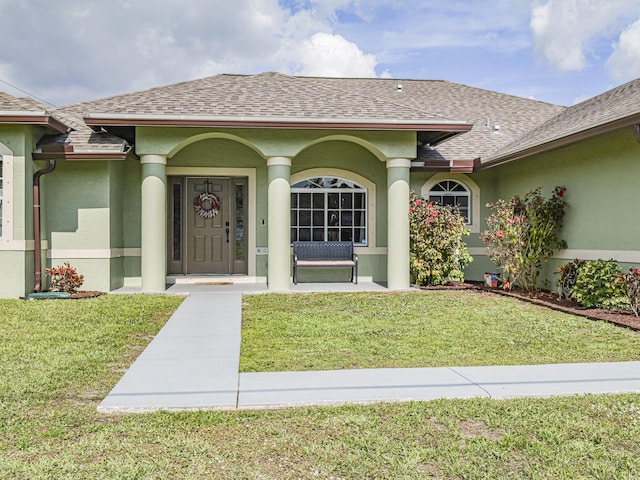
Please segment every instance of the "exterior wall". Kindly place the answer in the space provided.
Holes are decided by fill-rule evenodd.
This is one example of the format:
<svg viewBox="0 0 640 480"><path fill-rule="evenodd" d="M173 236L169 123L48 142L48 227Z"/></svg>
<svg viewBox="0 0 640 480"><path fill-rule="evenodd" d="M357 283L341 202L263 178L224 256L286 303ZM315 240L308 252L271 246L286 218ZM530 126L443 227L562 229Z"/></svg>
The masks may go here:
<svg viewBox="0 0 640 480"><path fill-rule="evenodd" d="M3 233L0 242L0 298L15 298L20 297L31 291L34 285L32 205L32 180L34 165L31 159L35 137L41 129L16 125L0 125L0 154L3 160L4 203L3 208Z"/></svg>
<svg viewBox="0 0 640 480"><path fill-rule="evenodd" d="M56 266L68 261L85 277L82 289L91 290L110 291L123 285L124 251L123 242L123 208L125 201L121 189L124 167L123 162L91 161L58 161L56 170L42 178L43 190L43 218L46 218L46 228L49 247L47 265Z"/></svg>
<svg viewBox="0 0 640 480"><path fill-rule="evenodd" d="M556 185L564 185L568 189L565 197L569 205L565 217L561 236L568 243L568 249L558 252L545 268L544 275L548 285L554 285L557 278L553 273L558 265L576 258L586 259L616 259L624 270L633 265L640 265L640 225L633 212L637 206L638 190L637 182L640 177L640 144L635 140L632 129L628 129L601 136L566 147L491 169L495 171L495 198L507 198L516 194L522 194L541 186L544 195L549 196Z"/></svg>

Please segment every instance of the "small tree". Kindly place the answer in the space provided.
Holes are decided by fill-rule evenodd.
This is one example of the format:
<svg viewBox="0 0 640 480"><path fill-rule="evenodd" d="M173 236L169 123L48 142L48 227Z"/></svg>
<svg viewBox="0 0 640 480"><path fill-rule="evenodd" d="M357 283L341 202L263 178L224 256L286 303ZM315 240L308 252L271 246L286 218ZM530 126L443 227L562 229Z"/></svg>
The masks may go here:
<svg viewBox="0 0 640 480"><path fill-rule="evenodd" d="M527 193L523 198L515 196L508 200L500 200L486 205L493 212L487 220L488 229L481 234L481 240L487 244L487 252L491 260L504 270L505 280L510 281L527 291L535 290L543 262L552 256L555 248L566 248L566 242L558 237L567 204L563 199L565 187L555 187L551 200L545 200L540 194L540 188Z"/></svg>
<svg viewBox="0 0 640 480"><path fill-rule="evenodd" d="M463 236L469 235L464 218L456 208L440 206L422 199L412 193L410 200L409 216L410 222L410 268L413 279L417 285L443 285L455 280L464 281L463 268L473 260L468 251L466 245L462 240Z"/></svg>

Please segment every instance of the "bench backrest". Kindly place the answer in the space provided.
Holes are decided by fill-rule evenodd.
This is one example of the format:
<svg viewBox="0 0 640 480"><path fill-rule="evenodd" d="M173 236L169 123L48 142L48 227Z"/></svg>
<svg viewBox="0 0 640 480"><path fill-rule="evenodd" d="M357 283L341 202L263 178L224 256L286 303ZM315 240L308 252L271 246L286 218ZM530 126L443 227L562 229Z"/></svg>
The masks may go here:
<svg viewBox="0 0 640 480"><path fill-rule="evenodd" d="M331 241L327 242L321 241L313 241L309 242L293 242L293 251L300 260L318 260L323 259L346 260L352 260L353 254L353 242L339 241Z"/></svg>

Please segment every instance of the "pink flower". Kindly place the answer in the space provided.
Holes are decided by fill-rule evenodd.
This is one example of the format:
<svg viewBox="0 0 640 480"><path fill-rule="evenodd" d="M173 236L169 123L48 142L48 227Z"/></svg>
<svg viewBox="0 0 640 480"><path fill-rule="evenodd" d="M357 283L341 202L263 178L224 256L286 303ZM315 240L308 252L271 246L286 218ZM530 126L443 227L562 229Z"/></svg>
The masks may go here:
<svg viewBox="0 0 640 480"><path fill-rule="evenodd" d="M433 217L437 217L438 216L438 212L436 211L432 211L431 214Z"/></svg>
<svg viewBox="0 0 640 480"><path fill-rule="evenodd" d="M418 199L415 201L415 205L417 206L420 205L421 202L420 199Z"/></svg>
<svg viewBox="0 0 640 480"><path fill-rule="evenodd" d="M498 230L496 234L498 238L503 238L504 236L504 232L500 230L499 232Z"/></svg>
<svg viewBox="0 0 640 480"><path fill-rule="evenodd" d="M431 217L429 217L428 220L429 223L431 223L435 220Z"/></svg>
<svg viewBox="0 0 640 480"><path fill-rule="evenodd" d="M427 206L429 209L433 208L433 205L430 201Z"/></svg>
<svg viewBox="0 0 640 480"><path fill-rule="evenodd" d="M413 211L414 210L410 207L409 209L409 213L412 213Z"/></svg>
<svg viewBox="0 0 640 480"><path fill-rule="evenodd" d="M561 197L564 195L564 191L563 189L559 189L557 192L557 194L560 198Z"/></svg>

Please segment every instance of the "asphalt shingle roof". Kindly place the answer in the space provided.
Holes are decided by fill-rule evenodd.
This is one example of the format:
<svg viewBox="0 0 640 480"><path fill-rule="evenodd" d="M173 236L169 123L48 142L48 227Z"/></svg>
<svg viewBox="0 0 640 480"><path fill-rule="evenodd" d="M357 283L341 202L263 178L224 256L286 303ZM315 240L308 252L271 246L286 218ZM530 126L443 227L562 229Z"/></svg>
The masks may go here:
<svg viewBox="0 0 640 480"><path fill-rule="evenodd" d="M537 146L541 145L618 120L640 114L640 79L636 79L590 99L570 107L547 121L538 126L494 153L489 160L494 160Z"/></svg>
<svg viewBox="0 0 640 480"><path fill-rule="evenodd" d="M51 112L74 130L69 133L44 139L41 143L72 143L76 151L106 151L121 152L128 146L125 140L109 133L92 131L84 122L83 117L120 118L133 124L139 118L159 118L170 119L199 118L237 120L276 119L301 122L322 119L386 123L409 122L424 124L426 130L430 123L462 123L473 124L471 131L456 136L432 148L427 146L417 149L418 160L450 160L493 159L566 135L640 111L640 78L571 108L441 80L408 80L402 79L299 77L270 72L254 75L239 75L223 74L63 107ZM29 108L28 99L8 99L23 101L23 108ZM494 125L499 125L499 133L495 132ZM0 106L4 100L0 95Z"/></svg>
<svg viewBox="0 0 640 480"><path fill-rule="evenodd" d="M471 159L488 155L514 140L527 131L562 111L565 107L439 80L408 80L368 78L297 77L270 72L256 75L237 75L223 74L151 89L73 105L56 110L76 131L69 134L65 140L77 144L76 150L104 146L116 140L103 135L101 144L82 122L82 116L120 116L128 118L159 117L175 118L282 119L303 121L313 119L337 119L384 122L473 123L473 130L440 144L435 150L424 149L419 154L419 158ZM493 124L500 124L500 133L493 133Z"/></svg>

